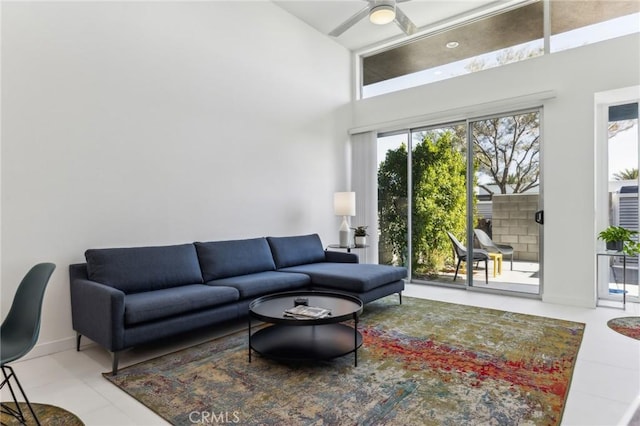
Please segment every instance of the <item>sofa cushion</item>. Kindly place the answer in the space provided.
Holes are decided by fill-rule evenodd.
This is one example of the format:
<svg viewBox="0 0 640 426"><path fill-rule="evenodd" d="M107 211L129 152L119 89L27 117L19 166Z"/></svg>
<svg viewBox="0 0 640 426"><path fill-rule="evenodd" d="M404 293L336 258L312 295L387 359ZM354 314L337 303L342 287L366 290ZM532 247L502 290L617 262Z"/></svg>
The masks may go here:
<svg viewBox="0 0 640 426"><path fill-rule="evenodd" d="M281 270L283 272L290 272L306 274L310 276L312 285L338 289L355 293L363 293L373 289L402 279L407 276L407 269L403 267L397 267L388 265L370 264L352 264L324 262L286 268Z"/></svg>
<svg viewBox="0 0 640 426"><path fill-rule="evenodd" d="M204 281L209 281L222 278L275 270L275 266L269 246L265 238L257 238L253 239L209 242L196 242L195 244Z"/></svg>
<svg viewBox="0 0 640 426"><path fill-rule="evenodd" d="M253 274L219 279L205 283L214 286L228 286L236 288L239 291L241 299L253 298L273 293L297 290L309 285L311 280L308 275L302 274L277 272L275 271L267 271Z"/></svg>
<svg viewBox="0 0 640 426"><path fill-rule="evenodd" d="M182 244L184 245L99 249L90 249L85 252L89 279L119 289L128 294L203 282L202 276L194 244Z"/></svg>
<svg viewBox="0 0 640 426"><path fill-rule="evenodd" d="M277 269L306 264L325 261L325 255L320 238L316 233L308 235L287 237L266 237L271 249L275 263Z"/></svg>
<svg viewBox="0 0 640 426"><path fill-rule="evenodd" d="M130 294L125 296L125 325L133 325L156 320L186 313L190 313L200 310L234 302L239 299L239 292L233 287L213 287L202 284L189 285L146 292L144 293Z"/></svg>

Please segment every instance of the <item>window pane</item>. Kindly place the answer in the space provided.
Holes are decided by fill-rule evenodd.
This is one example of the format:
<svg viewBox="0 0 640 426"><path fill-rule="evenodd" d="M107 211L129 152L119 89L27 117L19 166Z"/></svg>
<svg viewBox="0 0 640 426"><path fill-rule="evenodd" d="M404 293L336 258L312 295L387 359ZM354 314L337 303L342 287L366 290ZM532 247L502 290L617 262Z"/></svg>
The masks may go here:
<svg viewBox="0 0 640 426"><path fill-rule="evenodd" d="M633 230L638 230L639 216L638 185L638 103L609 107L608 140L608 169L609 191L609 225L621 226ZM601 282L600 294L607 298L612 297L620 298L623 288L623 270L622 257L610 257L609 262L609 282ZM628 258L625 278L627 297L638 297L638 256Z"/></svg>
<svg viewBox="0 0 640 426"><path fill-rule="evenodd" d="M552 1L550 10L551 20L551 38L550 43L551 51L555 52L585 45L633 33L640 31L640 3L636 0L626 1L573 0L575 1Z"/></svg>
<svg viewBox="0 0 640 426"><path fill-rule="evenodd" d="M379 228L379 263L401 266L406 266L408 248L407 243L408 230L407 221L408 212L407 169L407 133L402 134L378 137L378 206Z"/></svg>
<svg viewBox="0 0 640 426"><path fill-rule="evenodd" d="M457 264L452 243L448 232L461 240L462 244L466 244L466 217L467 191L466 176L467 164L465 144L466 140L465 123L412 131L412 223L412 243L411 268L413 280L451 284L466 285L466 264Z"/></svg>
<svg viewBox="0 0 640 426"><path fill-rule="evenodd" d="M478 247L489 253L491 272L488 279L484 276L474 276L473 286L499 289L525 293L539 294L539 257L540 249L539 226L534 219L539 203L540 169L540 113L535 112L497 117L473 122L471 126L477 191L474 231Z"/></svg>

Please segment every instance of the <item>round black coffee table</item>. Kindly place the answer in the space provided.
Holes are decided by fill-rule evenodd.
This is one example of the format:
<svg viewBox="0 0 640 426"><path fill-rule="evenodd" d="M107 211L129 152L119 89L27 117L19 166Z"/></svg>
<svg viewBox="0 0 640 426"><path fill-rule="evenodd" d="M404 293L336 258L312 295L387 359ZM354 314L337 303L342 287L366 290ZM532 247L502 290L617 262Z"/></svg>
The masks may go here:
<svg viewBox="0 0 640 426"><path fill-rule="evenodd" d="M251 362L252 350L266 357L281 360L292 360L299 361L332 359L353 352L355 357L355 366L357 366L357 350L362 344L362 336L357 328L359 315L363 312L363 303L356 297L339 293L312 291L298 291L267 295L252 301L249 307L249 362ZM307 298L309 307L318 307L330 310L331 314L327 317L302 319L284 316L284 311L294 307L294 300L298 298ZM252 334L251 319L257 319L272 325L263 328ZM341 323L349 320L354 320L354 327Z"/></svg>

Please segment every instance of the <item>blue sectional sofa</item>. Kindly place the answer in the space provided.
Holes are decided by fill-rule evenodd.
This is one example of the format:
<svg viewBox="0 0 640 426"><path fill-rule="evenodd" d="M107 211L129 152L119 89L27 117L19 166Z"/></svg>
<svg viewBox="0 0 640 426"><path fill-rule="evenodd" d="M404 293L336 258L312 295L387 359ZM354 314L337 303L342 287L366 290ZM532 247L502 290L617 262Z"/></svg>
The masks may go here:
<svg viewBox="0 0 640 426"><path fill-rule="evenodd" d="M83 334L113 353L112 373L117 374L119 353L124 349L187 331L246 318L250 302L260 296L280 292L308 289L345 292L357 296L365 303L397 292L401 300L407 268L373 264L360 264L356 254L333 251L325 251L317 234L289 237L272 237L225 241L201 242L169 246L91 249L85 252L86 263L70 265L70 286L73 327L77 334L77 350Z"/></svg>

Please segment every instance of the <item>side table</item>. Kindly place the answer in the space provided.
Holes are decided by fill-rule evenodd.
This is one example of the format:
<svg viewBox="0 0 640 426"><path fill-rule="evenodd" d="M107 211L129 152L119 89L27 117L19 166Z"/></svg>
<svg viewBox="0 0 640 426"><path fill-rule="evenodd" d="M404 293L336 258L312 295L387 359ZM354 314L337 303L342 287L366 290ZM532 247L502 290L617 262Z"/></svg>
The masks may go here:
<svg viewBox="0 0 640 426"><path fill-rule="evenodd" d="M502 253L498 253L490 252L488 253L489 257L493 260L493 275L494 279L497 275L502 275Z"/></svg>
<svg viewBox="0 0 640 426"><path fill-rule="evenodd" d="M368 245L356 245L342 246L338 244L329 244L325 250L329 248L336 249L340 249L345 250L349 253L350 253L352 249L362 249L367 248L370 246Z"/></svg>

